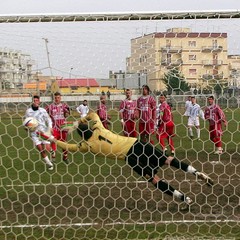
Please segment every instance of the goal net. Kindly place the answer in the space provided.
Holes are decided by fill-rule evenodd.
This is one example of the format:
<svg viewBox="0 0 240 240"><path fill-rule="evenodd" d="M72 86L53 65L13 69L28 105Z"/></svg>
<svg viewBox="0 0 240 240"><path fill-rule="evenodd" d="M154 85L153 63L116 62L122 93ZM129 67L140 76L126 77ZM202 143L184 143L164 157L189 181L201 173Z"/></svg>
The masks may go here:
<svg viewBox="0 0 240 240"><path fill-rule="evenodd" d="M0 239L239 239L240 196L239 129L240 45L239 12L209 12L135 13L38 15L0 16L1 29L0 36L0 167ZM28 133L21 125L27 108L31 107L33 95L40 95L43 109L53 102L53 94L57 91L61 92L62 101L69 105L71 112L67 120L72 121L80 118L76 108L86 99L91 110L96 111L101 95L106 95L108 112L111 117L110 130L123 136L123 130L119 115L120 102L125 99L125 89L131 89L134 101L142 95L142 86L147 84L158 106L160 93L167 95L167 102L171 105L176 134L173 139L176 157L210 176L214 182L213 186L209 187L193 175L164 165L157 173L160 179L164 179L174 187L192 198L193 202L187 211L181 211L182 203L157 189L149 182L137 175L125 161L81 152L68 153L69 165L62 162L62 150L58 148L53 170L49 171ZM188 117L184 116L186 100L188 96L194 96L203 111L208 104L208 97L213 96L225 115L228 123L223 129L222 142L222 154L213 154L217 150L210 138L208 121L200 119L200 135L197 136L196 127L192 128L193 140L189 134ZM68 142L77 144L82 140L76 132L68 133ZM153 140L156 148L162 149L154 132ZM167 154L172 154L167 144ZM136 120L137 131L140 120Z"/></svg>

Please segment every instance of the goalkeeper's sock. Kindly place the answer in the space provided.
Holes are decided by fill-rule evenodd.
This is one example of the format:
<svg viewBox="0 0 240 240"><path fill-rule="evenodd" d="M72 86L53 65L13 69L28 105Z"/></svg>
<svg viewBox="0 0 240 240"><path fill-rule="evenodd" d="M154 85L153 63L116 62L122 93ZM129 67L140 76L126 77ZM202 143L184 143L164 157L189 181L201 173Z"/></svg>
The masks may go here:
<svg viewBox="0 0 240 240"><path fill-rule="evenodd" d="M170 185L166 182L162 180L161 180L155 184L153 185L157 188L163 192L170 196L173 196L181 200L181 201L185 201L185 197L184 194L177 190L176 190Z"/></svg>

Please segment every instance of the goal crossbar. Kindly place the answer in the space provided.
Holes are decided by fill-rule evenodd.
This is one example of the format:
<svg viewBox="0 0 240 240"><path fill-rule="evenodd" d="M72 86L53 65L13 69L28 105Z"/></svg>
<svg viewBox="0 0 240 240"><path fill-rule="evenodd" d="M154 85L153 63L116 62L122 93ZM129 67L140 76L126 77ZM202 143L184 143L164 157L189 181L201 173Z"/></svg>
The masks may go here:
<svg viewBox="0 0 240 240"><path fill-rule="evenodd" d="M216 11L191 11L163 12L136 12L102 13L75 13L53 14L49 13L43 14L28 14L6 15L0 15L0 23L13 23L46 22L64 22L101 21L110 21L143 20L162 20L199 19L225 19L240 18L240 11L236 10L226 10L224 11L218 10Z"/></svg>

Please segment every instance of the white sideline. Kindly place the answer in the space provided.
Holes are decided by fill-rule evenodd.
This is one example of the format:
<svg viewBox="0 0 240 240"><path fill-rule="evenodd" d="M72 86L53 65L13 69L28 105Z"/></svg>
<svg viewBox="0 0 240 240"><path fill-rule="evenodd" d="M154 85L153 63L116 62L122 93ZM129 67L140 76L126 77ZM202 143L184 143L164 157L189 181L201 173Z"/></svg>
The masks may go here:
<svg viewBox="0 0 240 240"><path fill-rule="evenodd" d="M37 227L41 228L54 227L76 227L95 226L99 225L103 226L107 226L124 225L148 225L152 224L156 225L161 224L182 223L231 223L231 222L235 223L240 222L240 221L235 220L231 220L227 219L228 220L187 220L167 221L160 221L156 222L152 221L142 222L130 222L132 223L124 222L116 222L108 223L104 224L95 222L96 223L83 223L55 224L42 224L40 225L36 224L32 224L12 225L4 225L0 226L0 229L17 228L33 228Z"/></svg>

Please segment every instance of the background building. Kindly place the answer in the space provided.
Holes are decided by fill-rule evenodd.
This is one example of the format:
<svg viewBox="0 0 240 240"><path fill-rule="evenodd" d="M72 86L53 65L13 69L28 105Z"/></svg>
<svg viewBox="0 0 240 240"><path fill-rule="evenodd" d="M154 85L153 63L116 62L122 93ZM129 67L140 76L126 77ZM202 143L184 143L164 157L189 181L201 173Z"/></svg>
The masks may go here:
<svg viewBox="0 0 240 240"><path fill-rule="evenodd" d="M205 33L193 32L188 28L172 28L167 30L167 32L161 32L149 34L131 40L131 56L127 60L127 72L136 73L134 72L147 74L147 79L148 83L152 89L161 90L165 90L165 85L163 81L164 76L171 68L177 68L183 75L185 79L190 85L193 88L201 89L205 87L211 87L217 84L224 85L228 85L229 74L227 40L227 33Z"/></svg>
<svg viewBox="0 0 240 240"><path fill-rule="evenodd" d="M240 86L240 55L229 55L228 57L229 63L229 67L230 75L229 79L230 83L230 87L237 88L239 88Z"/></svg>
<svg viewBox="0 0 240 240"><path fill-rule="evenodd" d="M21 51L17 51L8 49L0 49L0 90L1 92L7 89L22 88L24 83L29 83L32 79L32 66L35 62L31 59L30 55L21 53Z"/></svg>

